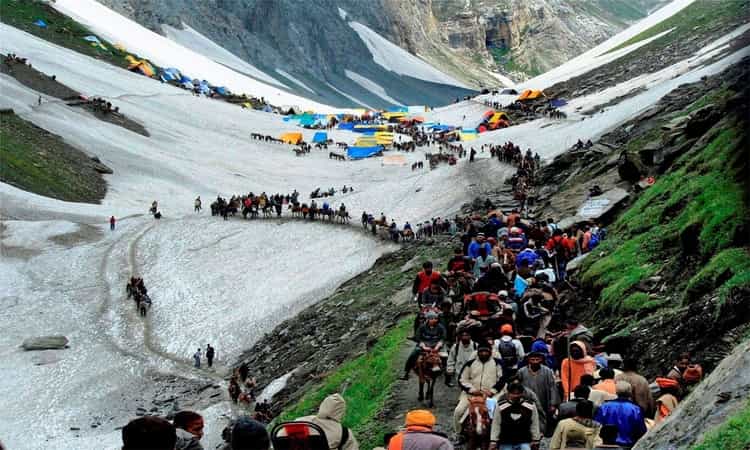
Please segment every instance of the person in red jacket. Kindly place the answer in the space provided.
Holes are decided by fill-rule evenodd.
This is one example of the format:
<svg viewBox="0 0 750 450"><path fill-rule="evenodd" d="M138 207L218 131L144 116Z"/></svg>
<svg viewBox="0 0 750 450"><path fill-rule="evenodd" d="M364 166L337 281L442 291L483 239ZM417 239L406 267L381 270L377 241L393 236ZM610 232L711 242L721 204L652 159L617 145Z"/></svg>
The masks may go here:
<svg viewBox="0 0 750 450"><path fill-rule="evenodd" d="M421 296L425 291L429 289L431 284L434 282L438 283L442 288L447 290L448 286L446 281L438 271L433 270L433 264L429 260L422 264L423 270L417 273L412 286L412 294L416 296Z"/></svg>
<svg viewBox="0 0 750 450"><path fill-rule="evenodd" d="M110 226L110 230L113 231L115 230L116 220L114 216L111 216L109 220Z"/></svg>

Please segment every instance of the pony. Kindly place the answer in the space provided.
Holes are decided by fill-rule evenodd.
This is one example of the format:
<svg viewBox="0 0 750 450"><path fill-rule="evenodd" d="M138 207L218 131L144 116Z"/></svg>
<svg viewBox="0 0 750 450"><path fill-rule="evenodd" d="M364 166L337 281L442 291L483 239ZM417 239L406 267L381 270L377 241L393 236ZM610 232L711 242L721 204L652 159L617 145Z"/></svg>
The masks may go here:
<svg viewBox="0 0 750 450"><path fill-rule="evenodd" d="M466 444L464 448L468 450L474 450L478 448L482 450L488 450L490 443L491 420L486 403L487 397L483 394L469 396L469 406L462 424L462 434L466 440Z"/></svg>
<svg viewBox="0 0 750 450"><path fill-rule="evenodd" d="M425 400L425 394L430 408L434 408L434 389L436 380L443 371L442 364L442 360L438 351L432 349L423 351L418 358L415 366L415 370L418 376L419 382L418 402ZM426 384L426 393L425 391Z"/></svg>

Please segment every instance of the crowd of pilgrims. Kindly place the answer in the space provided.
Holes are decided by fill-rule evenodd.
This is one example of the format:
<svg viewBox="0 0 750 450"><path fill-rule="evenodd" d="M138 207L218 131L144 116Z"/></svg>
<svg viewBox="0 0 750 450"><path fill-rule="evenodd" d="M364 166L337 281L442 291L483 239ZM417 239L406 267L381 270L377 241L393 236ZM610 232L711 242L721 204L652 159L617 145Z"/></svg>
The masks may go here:
<svg viewBox="0 0 750 450"><path fill-rule="evenodd" d="M522 218L518 210L507 213L492 210L485 216L466 217L461 223L461 244L441 272L428 261L415 277L412 288L418 313L415 320L413 340L417 343L406 362L402 379L407 380L419 356L438 351L443 360L444 383L449 390L458 384L457 401L453 416L453 445L464 445L468 412L479 396L492 420L487 437L491 448L512 449L537 449L545 436L552 450L571 448L604 449L630 448L653 426L666 418L682 398L702 377L702 368L686 354L680 354L671 368L650 382L638 373L640 361L605 352L590 330L570 313L569 297L559 295L566 288L566 264L572 259L593 251L606 236L606 229L595 223L587 223L561 230L552 219L533 221Z"/></svg>

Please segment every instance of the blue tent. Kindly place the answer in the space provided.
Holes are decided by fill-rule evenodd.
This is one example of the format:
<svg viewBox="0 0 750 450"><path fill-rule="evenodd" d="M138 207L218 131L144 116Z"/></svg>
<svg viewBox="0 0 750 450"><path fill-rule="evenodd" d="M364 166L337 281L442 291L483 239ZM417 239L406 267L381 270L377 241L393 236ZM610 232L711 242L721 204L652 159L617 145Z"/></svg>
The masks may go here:
<svg viewBox="0 0 750 450"><path fill-rule="evenodd" d="M192 79L190 77L183 75L181 75L179 82L182 83L192 83Z"/></svg>
<svg viewBox="0 0 750 450"><path fill-rule="evenodd" d="M45 28L47 27L47 23L43 20L42 19L38 19L32 23L34 23L36 25L41 28Z"/></svg>
<svg viewBox="0 0 750 450"><path fill-rule="evenodd" d="M397 106L392 106L387 109L388 112L408 112L408 108L407 107Z"/></svg>
<svg viewBox="0 0 750 450"><path fill-rule="evenodd" d="M343 122L338 125L339 130L340 129L349 130L353 130L355 124L352 122Z"/></svg>
<svg viewBox="0 0 750 450"><path fill-rule="evenodd" d="M224 87L215 87L214 90L217 93L222 96L225 96L229 94L229 91Z"/></svg>
<svg viewBox="0 0 750 450"><path fill-rule="evenodd" d="M322 143L327 141L328 137L326 132L316 132L313 138L312 142L315 143Z"/></svg>
<svg viewBox="0 0 750 450"><path fill-rule="evenodd" d="M379 146L361 147L348 147L347 156L352 159L361 159L376 155L382 151L382 147L378 145Z"/></svg>

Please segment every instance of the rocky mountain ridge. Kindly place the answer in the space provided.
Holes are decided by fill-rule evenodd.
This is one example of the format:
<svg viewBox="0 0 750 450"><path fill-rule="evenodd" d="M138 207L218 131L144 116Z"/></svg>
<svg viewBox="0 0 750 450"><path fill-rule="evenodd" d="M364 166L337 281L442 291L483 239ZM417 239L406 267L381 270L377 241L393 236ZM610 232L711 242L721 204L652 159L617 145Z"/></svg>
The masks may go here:
<svg viewBox="0 0 750 450"><path fill-rule="evenodd" d="M506 81L502 74L521 79L546 71L604 40L666 1L662 0L638 0L624 5L610 0L582 1L520 0L378 0L371 2L352 0L329 0L317 2L299 2L292 0L209 0L98 0L103 4L161 34L166 34L167 27L194 30L253 66L291 91L319 101L339 106L352 106L353 102L363 106L384 107L395 103L439 105L448 103L474 89L496 86ZM390 60L389 65L377 60L373 46ZM419 74L431 70L446 75L436 77ZM392 43L407 52L386 48ZM423 61L410 60L413 54ZM397 71L390 65L403 66Z"/></svg>

